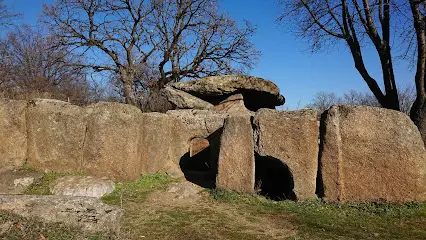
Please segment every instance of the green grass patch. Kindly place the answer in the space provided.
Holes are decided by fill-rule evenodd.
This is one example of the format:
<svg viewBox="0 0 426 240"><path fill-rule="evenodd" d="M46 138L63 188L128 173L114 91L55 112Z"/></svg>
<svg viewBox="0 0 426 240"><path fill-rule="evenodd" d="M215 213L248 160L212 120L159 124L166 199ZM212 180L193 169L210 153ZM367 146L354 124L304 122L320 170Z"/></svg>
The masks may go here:
<svg viewBox="0 0 426 240"><path fill-rule="evenodd" d="M39 179L32 184L26 189L25 194L32 195L51 195L50 188L51 184L57 179L61 177L68 176L83 176L86 174L82 173L65 173L53 172L49 172L44 174L42 178Z"/></svg>
<svg viewBox="0 0 426 240"><path fill-rule="evenodd" d="M102 199L105 203L117 205L122 204L122 200L135 202L144 201L150 192L154 190L165 188L167 184L175 180L164 174L158 173L154 174L146 175L134 182L128 183L116 183L115 189L112 193L102 197Z"/></svg>
<svg viewBox="0 0 426 240"><path fill-rule="evenodd" d="M242 195L231 191L224 191L212 190L210 193L213 199L235 205L241 209L256 214L263 214L267 213L272 215L289 214L293 216L291 221L298 227L298 235L294 239L407 239L426 239L426 203L412 203L401 205L380 203L350 204L336 204L326 203L322 201L307 201L303 202L285 201L278 202L269 200L259 196Z"/></svg>

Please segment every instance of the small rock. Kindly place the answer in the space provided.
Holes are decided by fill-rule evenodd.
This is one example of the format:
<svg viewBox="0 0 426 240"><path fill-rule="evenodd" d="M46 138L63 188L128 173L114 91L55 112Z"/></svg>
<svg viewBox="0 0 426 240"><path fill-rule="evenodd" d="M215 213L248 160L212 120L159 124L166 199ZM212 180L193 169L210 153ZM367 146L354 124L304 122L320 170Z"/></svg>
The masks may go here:
<svg viewBox="0 0 426 240"><path fill-rule="evenodd" d="M172 166L170 167L166 170L166 174L172 178L183 178L184 176L184 174L181 169L176 166Z"/></svg>
<svg viewBox="0 0 426 240"><path fill-rule="evenodd" d="M14 180L14 183L15 187L23 187L25 188L29 186L34 182L34 178L32 177L25 177L23 178L19 178Z"/></svg>
<svg viewBox="0 0 426 240"><path fill-rule="evenodd" d="M199 198L199 193L202 189L200 187L190 182L186 181L185 182L171 183L168 188L167 192L170 193L174 194L174 197L178 199L191 198L195 199Z"/></svg>
<svg viewBox="0 0 426 240"><path fill-rule="evenodd" d="M83 196L99 198L107 194L112 193L115 187L114 183L110 180L97 178L88 176L89 177L79 176L67 176L57 179L55 182L50 188L50 191L55 195L78 196Z"/></svg>
<svg viewBox="0 0 426 240"><path fill-rule="evenodd" d="M12 225L14 223L9 221L1 224L0 225L0 236L1 236L9 231L9 230Z"/></svg>
<svg viewBox="0 0 426 240"><path fill-rule="evenodd" d="M203 138L195 138L191 140L190 145L190 157L192 157L201 152L210 146L210 144L208 140Z"/></svg>
<svg viewBox="0 0 426 240"><path fill-rule="evenodd" d="M44 175L41 173L39 173L32 170L22 169L17 169L13 170L2 171L0 174L0 194L23 194L30 185L36 180L40 179Z"/></svg>

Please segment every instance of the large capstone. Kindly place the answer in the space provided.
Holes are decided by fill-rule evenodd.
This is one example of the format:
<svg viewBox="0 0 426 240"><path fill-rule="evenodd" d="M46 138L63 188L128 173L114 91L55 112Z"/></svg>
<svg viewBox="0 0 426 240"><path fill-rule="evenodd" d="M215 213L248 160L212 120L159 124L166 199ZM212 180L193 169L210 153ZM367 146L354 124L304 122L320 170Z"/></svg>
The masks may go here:
<svg viewBox="0 0 426 240"><path fill-rule="evenodd" d="M398 203L416 201L426 201L426 154L423 142L418 130L408 116L400 112L381 108L362 106L337 105L330 108L323 117L323 124L322 143L320 155L320 187L319 195L323 196L325 200L335 202L370 202L381 201Z"/></svg>
<svg viewBox="0 0 426 240"><path fill-rule="evenodd" d="M226 75L224 76L213 76L204 78L197 80L174 83L170 84L169 87L188 93L196 97L212 104L217 105L232 95L238 94L242 94L244 98L244 103L247 108L252 111L256 111L261 108L274 108L277 106L283 105L285 101L284 97L280 94L279 89L273 82L260 78L250 76L236 75Z"/></svg>

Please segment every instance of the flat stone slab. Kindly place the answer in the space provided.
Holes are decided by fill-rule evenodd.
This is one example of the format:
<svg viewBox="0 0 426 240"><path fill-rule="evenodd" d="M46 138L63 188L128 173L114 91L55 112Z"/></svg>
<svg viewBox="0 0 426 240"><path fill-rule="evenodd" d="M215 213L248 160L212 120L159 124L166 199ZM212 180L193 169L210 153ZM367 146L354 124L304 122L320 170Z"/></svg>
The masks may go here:
<svg viewBox="0 0 426 240"><path fill-rule="evenodd" d="M82 196L99 198L114 191L115 185L113 181L107 179L103 179L95 177L87 176L65 176L67 177L58 178L55 182L50 188L50 190L54 195L77 196Z"/></svg>
<svg viewBox="0 0 426 240"><path fill-rule="evenodd" d="M87 197L59 196L47 196L25 195L0 195L0 210L7 211L28 218L37 218L43 222L56 223L63 223L79 227L85 232L94 233L98 232L111 233L118 233L120 229L120 225L124 210L117 207L104 204L99 199Z"/></svg>

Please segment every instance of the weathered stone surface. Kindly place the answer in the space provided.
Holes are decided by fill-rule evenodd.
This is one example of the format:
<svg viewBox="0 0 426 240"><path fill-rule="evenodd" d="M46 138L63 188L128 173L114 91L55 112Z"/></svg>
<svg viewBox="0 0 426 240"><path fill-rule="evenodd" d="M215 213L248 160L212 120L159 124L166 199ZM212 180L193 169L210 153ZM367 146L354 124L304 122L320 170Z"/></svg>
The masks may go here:
<svg viewBox="0 0 426 240"><path fill-rule="evenodd" d="M141 122L140 145L140 156L142 167L142 171L148 173L155 173L166 169L172 161L171 156L171 152L174 144L171 133L173 125L175 124L170 116L160 113L143 113Z"/></svg>
<svg viewBox="0 0 426 240"><path fill-rule="evenodd" d="M120 229L120 224L124 211L114 206L109 206L103 203L99 199L86 197L57 196L13 195L0 195L0 210L7 211L24 217L33 218L39 218L42 222L57 223L63 223L76 226L81 227L83 231L91 233L99 232L114 233L118 233Z"/></svg>
<svg viewBox="0 0 426 240"><path fill-rule="evenodd" d="M255 177L254 172L255 168L253 132L249 115L231 115L226 119L223 132L221 138L218 166L218 172L216 186L220 189L226 189L244 193L254 193L254 187Z"/></svg>
<svg viewBox="0 0 426 240"><path fill-rule="evenodd" d="M216 105L231 95L241 93L244 97L245 105L249 110L256 111L260 108L275 108L275 106L283 105L285 101L284 97L280 95L278 87L273 82L259 78L250 76L234 75L226 75L224 76L215 76L203 78L198 80L181 82L171 84L170 86L176 89L184 91L213 104Z"/></svg>
<svg viewBox="0 0 426 240"><path fill-rule="evenodd" d="M50 187L51 194L57 195L74 196L91 197L100 198L105 195L112 193L115 188L115 184L111 180L98 178L89 176L66 176L57 179Z"/></svg>
<svg viewBox="0 0 426 240"><path fill-rule="evenodd" d="M141 119L141 113L138 108L125 104L101 102L88 107L87 112L89 113L84 148L84 171L94 176L101 177L107 177L113 180L117 180L132 181L140 177L142 170L139 148Z"/></svg>
<svg viewBox="0 0 426 240"><path fill-rule="evenodd" d="M0 169L11 169L19 167L25 163L27 152L27 147L26 120L25 115L27 102L23 101L19 101L3 99L0 99L0 137L1 141L0 148Z"/></svg>
<svg viewBox="0 0 426 240"><path fill-rule="evenodd" d="M223 127L224 121L228 114L223 112L210 111L204 110L173 110L167 112L167 115L171 116L173 120L172 132L173 146L171 152L172 159L178 164L180 160L185 154L189 153L190 141L194 138L204 138L208 139L213 149L218 149L219 147L220 135Z"/></svg>
<svg viewBox="0 0 426 240"><path fill-rule="evenodd" d="M204 138L195 138L190 141L189 156L192 157L201 152L210 146L210 144L208 140Z"/></svg>
<svg viewBox="0 0 426 240"><path fill-rule="evenodd" d="M386 109L362 106L337 105L332 107L327 111L323 121L324 132L322 138L320 165L324 199L328 201L347 202L354 202L377 201L395 202L426 201L426 154L421 137L416 127L406 115L400 112Z"/></svg>
<svg viewBox="0 0 426 240"><path fill-rule="evenodd" d="M218 104L219 105L214 106L215 111L234 112L248 112L249 110L245 107L244 102L243 95L241 94L236 94L229 97Z"/></svg>
<svg viewBox="0 0 426 240"><path fill-rule="evenodd" d="M58 100L42 99L37 99L29 102L27 112L28 144L28 162L33 168L46 171L59 171L63 172L74 171L81 171L83 160L83 147L85 138L86 124L86 113L83 108L64 102Z"/></svg>
<svg viewBox="0 0 426 240"><path fill-rule="evenodd" d="M183 91L174 88L169 86L167 86L162 90L168 101L174 105L177 109L212 109L213 105L210 103L203 100Z"/></svg>
<svg viewBox="0 0 426 240"><path fill-rule="evenodd" d="M172 194L174 199L186 199L190 198L192 199L196 199L201 198L199 194L202 190L202 188L192 183L187 181L185 181L181 182L171 183L166 191L168 193Z"/></svg>
<svg viewBox="0 0 426 240"><path fill-rule="evenodd" d="M294 187L293 191L297 199L303 200L316 198L315 194L318 160L318 143L319 131L316 118L317 110L307 109L296 111L281 111L265 109L261 109L256 114L254 119L255 131L255 152L261 156L272 157L278 159L288 167L293 177Z"/></svg>
<svg viewBox="0 0 426 240"><path fill-rule="evenodd" d="M12 170L0 171L0 194L23 194L27 188L29 186L35 181L41 178L43 174L36 172L32 170L22 169L16 169Z"/></svg>

